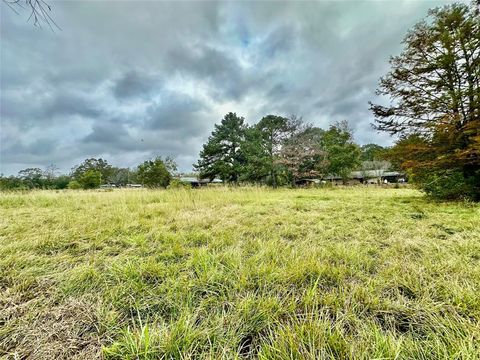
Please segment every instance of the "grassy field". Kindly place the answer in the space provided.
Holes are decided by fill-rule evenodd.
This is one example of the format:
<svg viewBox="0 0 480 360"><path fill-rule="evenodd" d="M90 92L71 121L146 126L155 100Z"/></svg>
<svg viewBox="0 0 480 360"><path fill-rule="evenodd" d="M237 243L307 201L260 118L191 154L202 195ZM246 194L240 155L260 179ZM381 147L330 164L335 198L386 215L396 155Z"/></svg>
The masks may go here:
<svg viewBox="0 0 480 360"><path fill-rule="evenodd" d="M480 359L480 206L466 203L432 203L415 190L361 188L312 190L218 189L153 191L141 190L40 192L0 194L0 358L56 359L67 358L148 359L229 358L296 359Z"/></svg>

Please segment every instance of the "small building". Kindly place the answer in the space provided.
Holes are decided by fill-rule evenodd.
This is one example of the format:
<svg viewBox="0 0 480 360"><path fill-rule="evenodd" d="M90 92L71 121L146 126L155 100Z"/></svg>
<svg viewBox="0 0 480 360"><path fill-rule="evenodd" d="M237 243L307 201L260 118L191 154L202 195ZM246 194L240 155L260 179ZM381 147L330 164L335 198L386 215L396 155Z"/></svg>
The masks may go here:
<svg viewBox="0 0 480 360"><path fill-rule="evenodd" d="M198 187L205 186L209 183L208 182L207 180L201 180L197 178L193 177L180 177L179 179L182 183L189 184L190 184L192 188L196 188Z"/></svg>
<svg viewBox="0 0 480 360"><path fill-rule="evenodd" d="M295 181L295 185L301 187L311 187L319 185L321 185L323 180L317 179L305 178L307 179L299 179Z"/></svg>
<svg viewBox="0 0 480 360"><path fill-rule="evenodd" d="M103 184L99 186L101 187L99 188L106 189L114 188L118 187L114 184Z"/></svg>
<svg viewBox="0 0 480 360"><path fill-rule="evenodd" d="M356 178L350 178L346 181L341 177L337 175L329 175L325 177L324 176L324 180L333 185L353 185L358 184L361 182Z"/></svg>
<svg viewBox="0 0 480 360"><path fill-rule="evenodd" d="M402 183L406 182L406 174L400 172L392 171L390 172L385 172L382 176L383 179L388 181L388 183Z"/></svg>
<svg viewBox="0 0 480 360"><path fill-rule="evenodd" d="M211 181L204 179L199 179L195 177L180 177L178 180L186 184L190 184L192 188L194 188L206 186L210 184L214 184L218 185L223 183L223 181L219 179L214 179Z"/></svg>
<svg viewBox="0 0 480 360"><path fill-rule="evenodd" d="M350 173L349 177L345 180L341 177L337 175L328 175L322 179L334 185L357 185L361 184L372 185L380 185L386 183L402 183L406 182L406 175L403 173L395 171L373 170L364 170L360 171L354 171ZM304 186L308 183L312 184L314 182L318 184L322 181L319 179L303 179L296 183L299 186Z"/></svg>

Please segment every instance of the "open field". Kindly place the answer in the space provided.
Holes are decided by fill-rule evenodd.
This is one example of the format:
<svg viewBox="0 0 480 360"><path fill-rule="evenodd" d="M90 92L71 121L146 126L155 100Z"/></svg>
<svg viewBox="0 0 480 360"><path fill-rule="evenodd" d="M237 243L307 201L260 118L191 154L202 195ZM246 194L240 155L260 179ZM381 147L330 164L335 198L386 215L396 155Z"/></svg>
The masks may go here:
<svg viewBox="0 0 480 360"><path fill-rule="evenodd" d="M480 359L480 206L466 203L432 203L415 190L363 188L312 190L217 189L167 191L119 190L108 192L40 192L0 194L0 357L42 359L78 358L137 359L183 358L340 359Z"/></svg>

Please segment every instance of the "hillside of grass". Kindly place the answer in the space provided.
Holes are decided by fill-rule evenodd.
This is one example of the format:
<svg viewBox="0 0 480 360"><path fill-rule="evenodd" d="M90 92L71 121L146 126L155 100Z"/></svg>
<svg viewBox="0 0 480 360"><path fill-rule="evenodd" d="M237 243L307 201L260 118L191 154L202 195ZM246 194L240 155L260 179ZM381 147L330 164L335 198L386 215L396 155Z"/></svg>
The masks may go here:
<svg viewBox="0 0 480 360"><path fill-rule="evenodd" d="M137 190L0 193L0 357L39 359L197 359L246 358L279 359L478 359L480 352L480 206L467 203L435 203L427 200L416 190L365 188L291 190L213 188L194 190Z"/></svg>

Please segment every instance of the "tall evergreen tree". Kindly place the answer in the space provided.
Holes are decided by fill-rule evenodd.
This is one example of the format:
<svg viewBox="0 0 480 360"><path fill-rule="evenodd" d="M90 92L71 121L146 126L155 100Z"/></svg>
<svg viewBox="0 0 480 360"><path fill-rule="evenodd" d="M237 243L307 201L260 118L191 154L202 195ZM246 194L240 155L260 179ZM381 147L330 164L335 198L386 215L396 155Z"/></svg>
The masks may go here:
<svg viewBox="0 0 480 360"><path fill-rule="evenodd" d="M237 183L240 178L243 166L245 162L241 147L245 140L245 135L247 127L243 117L236 116L236 113L229 112L225 115L220 124L216 124L214 130L200 153L200 158L194 166L195 170L199 172L200 178L213 180L216 176L226 182Z"/></svg>
<svg viewBox="0 0 480 360"><path fill-rule="evenodd" d="M255 125L247 128L245 132L245 142L242 144L241 151L244 161L242 168L241 180L246 182L263 183L267 182L267 180L270 174L270 165L268 152L265 146L263 134Z"/></svg>

